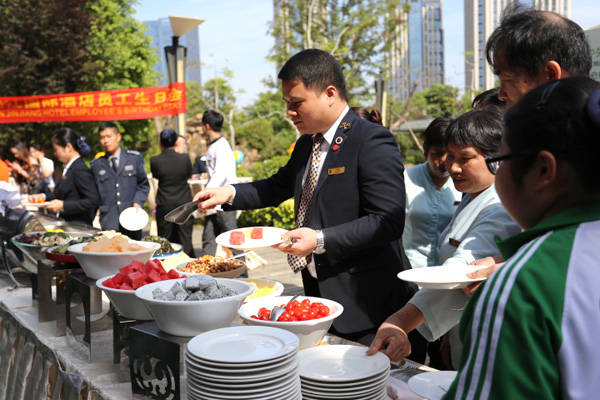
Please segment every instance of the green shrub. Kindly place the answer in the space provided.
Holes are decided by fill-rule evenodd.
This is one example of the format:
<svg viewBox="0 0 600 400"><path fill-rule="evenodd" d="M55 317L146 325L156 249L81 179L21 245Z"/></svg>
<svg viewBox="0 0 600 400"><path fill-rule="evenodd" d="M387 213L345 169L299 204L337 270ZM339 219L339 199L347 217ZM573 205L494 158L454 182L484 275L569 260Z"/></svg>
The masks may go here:
<svg viewBox="0 0 600 400"><path fill-rule="evenodd" d="M287 229L295 229L294 206L294 199L288 199L276 207L270 207L253 210L243 210L238 219L238 227L259 226L272 226Z"/></svg>

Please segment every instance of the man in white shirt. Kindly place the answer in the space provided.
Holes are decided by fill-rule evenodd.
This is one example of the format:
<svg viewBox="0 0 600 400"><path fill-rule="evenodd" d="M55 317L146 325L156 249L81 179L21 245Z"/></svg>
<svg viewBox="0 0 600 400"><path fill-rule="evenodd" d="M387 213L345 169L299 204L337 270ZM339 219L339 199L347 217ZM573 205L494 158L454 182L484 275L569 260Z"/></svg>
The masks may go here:
<svg viewBox="0 0 600 400"><path fill-rule="evenodd" d="M29 148L30 154L37 162L37 166L39 170L40 174L40 178L44 180L46 184L46 188L50 190L50 191L54 189L55 185L53 178L54 170L55 170L53 161L45 156L42 146L38 144L31 144Z"/></svg>
<svg viewBox="0 0 600 400"><path fill-rule="evenodd" d="M202 122L204 130L202 135L207 142L208 147L206 155L206 164L208 172L208 179L207 188L215 188L233 184L237 182L235 158L232 150L229 144L222 134L223 116L219 112L212 110L208 110L203 113ZM216 245L215 238L221 233L237 228L236 211L219 211L215 213L207 213L202 237L203 253L210 255L214 255L216 250Z"/></svg>

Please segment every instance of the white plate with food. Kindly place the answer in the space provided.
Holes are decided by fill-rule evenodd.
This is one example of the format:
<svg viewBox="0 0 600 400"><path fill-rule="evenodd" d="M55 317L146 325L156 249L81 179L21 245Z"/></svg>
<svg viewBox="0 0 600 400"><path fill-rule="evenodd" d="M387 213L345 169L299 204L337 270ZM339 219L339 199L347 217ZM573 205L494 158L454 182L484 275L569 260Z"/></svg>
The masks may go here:
<svg viewBox="0 0 600 400"><path fill-rule="evenodd" d="M425 372L411 377L408 381L409 388L418 395L430 400L435 400L442 399L449 389L457 374L457 371L435 371L431 372Z"/></svg>
<svg viewBox="0 0 600 400"><path fill-rule="evenodd" d="M217 236L216 241L221 246L238 249L254 249L272 246L282 242L282 235L288 231L284 229L275 227L244 227L225 232Z"/></svg>
<svg viewBox="0 0 600 400"><path fill-rule="evenodd" d="M43 202L36 202L38 203L32 202L21 202L22 206L27 207L44 207L48 205L50 203L45 201Z"/></svg>
<svg viewBox="0 0 600 400"><path fill-rule="evenodd" d="M399 279L414 283L423 288L438 289L458 289L463 288L473 283L482 281L488 278L483 277L481 278L469 278L467 274L482 268L481 266L469 265L445 265L443 266L438 266L415 268L403 271L397 275Z"/></svg>

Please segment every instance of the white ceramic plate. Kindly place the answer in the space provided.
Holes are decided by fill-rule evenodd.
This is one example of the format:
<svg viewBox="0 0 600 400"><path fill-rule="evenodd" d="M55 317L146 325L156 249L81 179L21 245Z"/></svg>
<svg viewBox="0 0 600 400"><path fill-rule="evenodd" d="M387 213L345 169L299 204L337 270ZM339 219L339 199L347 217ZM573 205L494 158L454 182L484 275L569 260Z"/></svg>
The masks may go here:
<svg viewBox="0 0 600 400"><path fill-rule="evenodd" d="M216 243L226 247L238 249L254 249L268 247L282 242L281 236L288 231L284 229L275 227L248 227L244 228L240 228L222 233L216 237ZM236 231L245 233L245 241L240 245L234 245L230 243L230 233ZM250 233L253 228L261 228L263 231L263 239L250 239Z"/></svg>
<svg viewBox="0 0 600 400"><path fill-rule="evenodd" d="M273 370L279 368L286 368L291 364L297 362L295 358L286 359L279 363L239 368L230 368L230 364L226 364L221 367L209 366L194 360L187 355L186 360L192 369L201 373L220 374L226 375L231 374L239 375L242 374L248 375Z"/></svg>
<svg viewBox="0 0 600 400"><path fill-rule="evenodd" d="M142 229L148 224L149 218L147 213L143 209L134 207L130 207L123 210L120 214L119 219L119 223L126 229L132 231L137 231Z"/></svg>
<svg viewBox="0 0 600 400"><path fill-rule="evenodd" d="M188 374L188 380L192 381L200 386L207 386L217 388L231 389L234 388L252 388L265 386L272 385L277 385L282 382L286 382L292 378L299 379L297 374L287 375L275 378L269 378L253 382L241 381L225 381L223 380L215 381L199 378L194 375Z"/></svg>
<svg viewBox="0 0 600 400"><path fill-rule="evenodd" d="M200 389L208 394L226 394L233 395L240 394L255 395L261 393L264 395L269 395L275 391L281 391L287 388L291 385L297 384L299 380L297 373L264 382L262 386L248 387L239 385L224 387L217 387L207 384L195 378L191 378L190 386Z"/></svg>
<svg viewBox="0 0 600 400"><path fill-rule="evenodd" d="M245 400L279 400L284 399L297 400L301 400L301 390L299 384L289 386L280 390L276 390L272 393L268 394L260 393L255 395L243 394L209 394L204 391L193 386L188 382L187 389L197 398L207 400L238 400L236 399Z"/></svg>
<svg viewBox="0 0 600 400"><path fill-rule="evenodd" d="M50 203L48 202L33 203L29 202L21 202L22 206L27 207L44 207Z"/></svg>
<svg viewBox="0 0 600 400"><path fill-rule="evenodd" d="M230 363L242 363L256 361L262 361L277 358L297 350L299 345L299 338L291 332L278 328L258 326L240 326L217 329L206 332L195 337L187 343L187 349L193 356L211 361Z"/></svg>
<svg viewBox="0 0 600 400"><path fill-rule="evenodd" d="M377 375L390 368L390 361L388 357L380 352L372 356L367 356L366 353L367 348L362 346L340 345L333 345L329 346L319 346L302 350L298 354L300 377L325 382L331 381L346 382L360 380Z"/></svg>
<svg viewBox="0 0 600 400"><path fill-rule="evenodd" d="M273 359L261 361L242 363L221 363L198 358L189 352L186 352L186 357L190 362L200 364L201 366L205 366L221 368L225 367L233 371L250 367L269 366L275 366L280 365L289 361L293 357L295 357L296 353L292 352L283 356Z"/></svg>
<svg viewBox="0 0 600 400"><path fill-rule="evenodd" d="M408 387L419 396L432 400L437 400L442 398L446 393L455 378L457 374L457 371L437 371L433 372L427 372L416 375L412 377L408 380Z"/></svg>
<svg viewBox="0 0 600 400"><path fill-rule="evenodd" d="M397 275L399 279L412 282L423 288L440 289L456 289L463 288L475 282L483 281L488 278L481 278L471 279L465 275L482 267L478 266L469 266L445 265L442 266L415 268L403 271Z"/></svg>
<svg viewBox="0 0 600 400"><path fill-rule="evenodd" d="M303 377L302 381L303 386L311 390L324 391L322 392L331 391L342 391L361 390L377 386L383 382L387 382L389 375L389 371L387 370L382 373L377 375L373 378L369 378L364 380L348 382L332 382L328 383L317 381L308 380Z"/></svg>
<svg viewBox="0 0 600 400"><path fill-rule="evenodd" d="M297 370L298 366L296 361L283 368L277 367L267 371L261 371L257 373L245 374L234 374L212 373L206 373L202 371L196 370L188 365L188 374L202 380L207 380L213 382L216 380L220 382L256 382L263 381L267 379L277 379L288 374L297 374Z"/></svg>

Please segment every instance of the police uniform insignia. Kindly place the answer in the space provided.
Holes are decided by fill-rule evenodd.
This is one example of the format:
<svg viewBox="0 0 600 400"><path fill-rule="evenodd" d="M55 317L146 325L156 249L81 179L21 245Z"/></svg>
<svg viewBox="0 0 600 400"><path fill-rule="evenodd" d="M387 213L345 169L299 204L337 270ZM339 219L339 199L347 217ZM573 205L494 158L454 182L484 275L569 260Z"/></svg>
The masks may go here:
<svg viewBox="0 0 600 400"><path fill-rule="evenodd" d="M98 171L98 173L101 177L102 176L106 174L106 170L104 169L102 169Z"/></svg>
<svg viewBox="0 0 600 400"><path fill-rule="evenodd" d="M137 151L133 150L127 150L127 153L137 155L141 155L141 153Z"/></svg>
<svg viewBox="0 0 600 400"><path fill-rule="evenodd" d="M339 136L335 138L335 141L334 139L335 144L339 145L343 142L343 138L340 136Z"/></svg>
<svg viewBox="0 0 600 400"><path fill-rule="evenodd" d="M127 172L133 172L134 168L134 166L130 164L124 167L124 171Z"/></svg>
<svg viewBox="0 0 600 400"><path fill-rule="evenodd" d="M345 131L349 129L350 129L351 126L349 122L343 122L340 124L340 128L341 128Z"/></svg>

